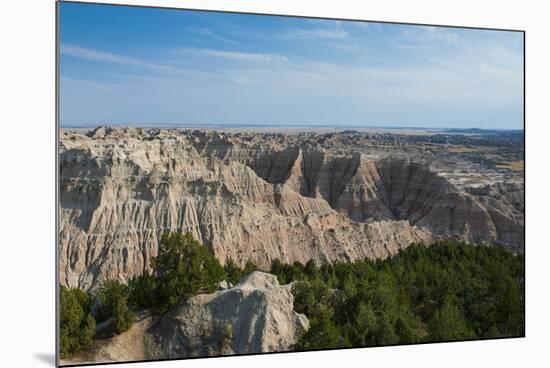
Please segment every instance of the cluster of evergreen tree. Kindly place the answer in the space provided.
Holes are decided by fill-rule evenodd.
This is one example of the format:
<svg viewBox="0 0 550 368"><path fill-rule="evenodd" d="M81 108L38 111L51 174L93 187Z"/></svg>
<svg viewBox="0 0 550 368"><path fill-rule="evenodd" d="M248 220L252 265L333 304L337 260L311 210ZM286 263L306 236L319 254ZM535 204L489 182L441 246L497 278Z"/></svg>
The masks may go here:
<svg viewBox="0 0 550 368"><path fill-rule="evenodd" d="M198 241L189 233L167 233L162 236L157 257L152 260L152 273L147 272L130 280L129 284L131 304L138 308L149 308L158 313L163 313L171 307L184 301L191 296L201 292L213 292L219 283L227 277L224 269L208 248Z"/></svg>
<svg viewBox="0 0 550 368"><path fill-rule="evenodd" d="M310 319L310 329L302 333L294 348L302 350L399 344L434 341L446 341L497 337L520 336L524 335L524 269L523 256L513 254L500 247L475 246L462 243L439 242L431 246L413 245L393 257L384 260L372 261L367 259L354 262L316 265L312 260L305 265L298 263L290 265L274 260L270 270L283 285L293 281L294 307L297 312L303 313ZM167 233L161 237L158 256L152 260L152 270L130 280L128 285L115 281L107 281L93 294L74 289L61 288L61 352L64 357L90 347L94 336L110 336L127 331L135 320L135 311L145 309L161 314L197 293L214 291L222 279L235 284L244 276L260 268L248 261L242 269L230 258L223 267L206 246L195 240L191 234Z"/></svg>
<svg viewBox="0 0 550 368"><path fill-rule="evenodd" d="M78 289L61 288L61 357L66 357L77 352L90 348L94 337L103 337L112 336L127 331L136 319L135 311L142 309L150 309L155 313L162 314L172 306L184 302L187 298L201 292L211 292L215 290L218 283L226 278L226 272L207 247L194 239L191 234L169 233L163 235L160 242L158 256L152 260L152 270L132 279L127 285L115 280L108 280L94 293L85 293Z"/></svg>
<svg viewBox="0 0 550 368"><path fill-rule="evenodd" d="M96 302L98 307L94 314L97 322L104 324L104 328L98 331L99 335L103 337L116 335L126 331L131 327L135 320L135 315L134 311L130 309L128 303L130 291L127 285L115 280L109 280L104 282L95 295Z"/></svg>
<svg viewBox="0 0 550 368"><path fill-rule="evenodd" d="M431 246L413 245L392 258L377 261L363 260L350 263L339 263L317 267L312 261L304 265L297 263L290 265L274 262L271 269L283 284L294 281L293 288L295 310L306 315L310 321L310 329L301 335L295 347L299 350L385 345L520 336L524 336L524 256L514 254L498 246L477 246L461 243L439 242Z"/></svg>
<svg viewBox="0 0 550 368"><path fill-rule="evenodd" d="M92 298L88 294L78 289L69 289L61 286L60 295L60 353L62 357L66 357L77 351L86 349L91 345L96 329L96 322L91 313Z"/></svg>

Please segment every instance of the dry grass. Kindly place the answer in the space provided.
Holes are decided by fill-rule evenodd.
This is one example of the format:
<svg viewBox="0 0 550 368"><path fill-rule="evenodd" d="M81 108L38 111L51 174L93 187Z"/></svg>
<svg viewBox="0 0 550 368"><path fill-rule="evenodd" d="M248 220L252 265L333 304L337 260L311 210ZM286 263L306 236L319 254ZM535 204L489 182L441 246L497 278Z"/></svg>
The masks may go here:
<svg viewBox="0 0 550 368"><path fill-rule="evenodd" d="M497 168L501 168L508 169L514 171L523 171L524 169L524 162L523 160L519 160L517 161L513 161L506 163L500 163L496 165Z"/></svg>
<svg viewBox="0 0 550 368"><path fill-rule="evenodd" d="M466 147L462 146L454 146L447 148L447 151L453 153L467 153L479 151L479 149L475 148Z"/></svg>

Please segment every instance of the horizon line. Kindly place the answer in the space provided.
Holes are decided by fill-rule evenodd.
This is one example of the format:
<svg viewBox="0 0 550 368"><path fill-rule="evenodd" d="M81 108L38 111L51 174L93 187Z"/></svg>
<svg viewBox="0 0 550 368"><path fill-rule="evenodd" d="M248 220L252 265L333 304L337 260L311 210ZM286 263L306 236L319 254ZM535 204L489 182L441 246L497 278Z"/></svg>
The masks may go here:
<svg viewBox="0 0 550 368"><path fill-rule="evenodd" d="M59 128L66 129L83 129L88 128L93 129L101 126L122 127L151 128L239 128L270 127L293 128L329 128L342 129L365 128L387 129L440 130L447 130L451 129L462 130L478 130L489 131L493 130L502 131L523 131L525 127L511 128L500 128L502 127L482 128L475 126L466 127L450 126L429 127L418 125L407 126L405 125L359 125L353 124L347 125L325 124L288 124L266 123L100 123L96 124L79 124L69 125L59 124Z"/></svg>

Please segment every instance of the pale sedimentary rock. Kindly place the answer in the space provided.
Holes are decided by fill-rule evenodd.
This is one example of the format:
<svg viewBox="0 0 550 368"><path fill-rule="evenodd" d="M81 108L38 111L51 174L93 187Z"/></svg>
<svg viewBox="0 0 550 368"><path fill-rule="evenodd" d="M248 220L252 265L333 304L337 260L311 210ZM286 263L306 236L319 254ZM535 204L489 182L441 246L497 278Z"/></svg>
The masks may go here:
<svg viewBox="0 0 550 368"><path fill-rule="evenodd" d="M101 127L87 135L65 132L61 136L60 169L60 282L64 285L86 289L95 288L105 279L127 280L148 268L152 257L156 256L160 236L167 231L191 232L196 238L209 246L222 263L231 258L243 266L250 259L266 269L275 258L285 262L306 262L313 258L317 263L352 260L366 257L385 258L415 242L429 243L438 237L497 243L522 251L523 245L523 188L515 184L503 184L468 191L457 188L425 165L406 160L369 160L359 153L326 152L310 141L300 145L284 145L276 138L262 144L252 143L243 138L212 133L154 129L111 128Z"/></svg>
<svg viewBox="0 0 550 368"><path fill-rule="evenodd" d="M184 304L167 313L149 332L153 335L160 357L177 358L220 355L245 354L284 351L290 350L295 342L299 333L308 329L309 323L305 316L294 311L291 285L280 286L275 276L261 272L253 272L234 287L211 294L197 295Z"/></svg>
<svg viewBox="0 0 550 368"><path fill-rule="evenodd" d="M61 363L68 364L198 357L289 351L301 333L309 328L309 321L305 316L294 311L291 285L279 285L276 276L261 272L254 272L244 278L234 287L209 294L200 294L175 307L162 316L143 316L127 331L111 338L96 341L90 351L77 355Z"/></svg>

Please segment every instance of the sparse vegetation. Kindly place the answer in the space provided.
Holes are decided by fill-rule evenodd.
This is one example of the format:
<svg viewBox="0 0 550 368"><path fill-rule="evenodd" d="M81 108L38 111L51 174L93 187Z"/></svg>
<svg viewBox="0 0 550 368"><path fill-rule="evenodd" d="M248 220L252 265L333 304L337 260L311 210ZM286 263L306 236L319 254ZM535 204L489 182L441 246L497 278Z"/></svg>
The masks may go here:
<svg viewBox="0 0 550 368"><path fill-rule="evenodd" d="M523 160L518 160L516 161L507 162L501 163L497 163L495 167L500 168L508 169L514 171L523 171L525 166L525 164Z"/></svg>
<svg viewBox="0 0 550 368"><path fill-rule="evenodd" d="M156 279L154 280L147 274L130 282L133 295L130 299L136 302L138 306L151 307L158 313L164 312L172 306L184 301L189 297L200 292L211 292L215 290L218 283L226 278L224 269L208 248L193 238L190 233L167 233L162 236L160 243L158 256L152 260L153 273Z"/></svg>
<svg viewBox="0 0 550 368"><path fill-rule="evenodd" d="M132 307L140 309L150 309L156 304L156 297L155 292L158 283L157 278L152 275L149 271L145 271L143 274L135 277L130 280L128 285L129 289L129 303Z"/></svg>
<svg viewBox="0 0 550 368"><path fill-rule="evenodd" d="M151 309L157 313L162 313L172 306L199 292L213 292L218 283L226 278L226 273L219 262L204 245L194 239L191 234L167 233L161 237L158 256L152 260L152 273L146 272L134 278L126 285L114 280L105 281L94 295L89 295L78 289L70 289L62 288L61 297L61 346L62 356L66 357L78 351L84 350L90 347L94 336L110 336L127 331L135 321L135 309ZM94 302L99 305L92 315L91 307ZM233 270L240 277L243 271L237 267ZM96 332L96 322L104 326ZM250 262L249 269L254 266Z"/></svg>
<svg viewBox="0 0 550 368"><path fill-rule="evenodd" d="M231 257L226 262L224 266L224 270L226 275L226 280L232 284L236 284L240 279L242 277L243 271L234 261Z"/></svg>
<svg viewBox="0 0 550 368"><path fill-rule="evenodd" d="M447 151L453 153L468 153L475 152L479 151L479 148L475 148L463 146L451 146L447 148Z"/></svg>
<svg viewBox="0 0 550 368"><path fill-rule="evenodd" d="M135 313L128 307L129 290L128 286L117 281L110 280L103 283L103 284L95 296L100 306L96 316L97 322L107 322L106 328L101 331L101 335L112 335L119 334L128 330L135 320Z"/></svg>
<svg viewBox="0 0 550 368"><path fill-rule="evenodd" d="M60 351L61 357L65 358L78 351L85 350L91 346L93 337L95 333L96 323L90 312L91 304L91 299L89 295L78 289L69 289L65 287L61 287L60 296Z"/></svg>

